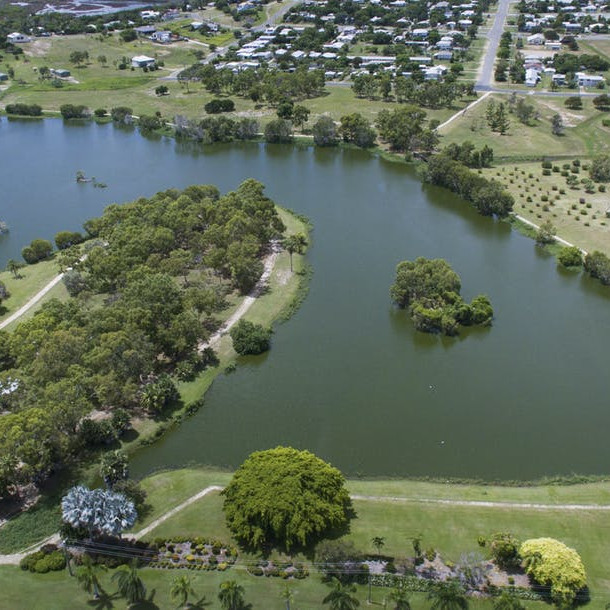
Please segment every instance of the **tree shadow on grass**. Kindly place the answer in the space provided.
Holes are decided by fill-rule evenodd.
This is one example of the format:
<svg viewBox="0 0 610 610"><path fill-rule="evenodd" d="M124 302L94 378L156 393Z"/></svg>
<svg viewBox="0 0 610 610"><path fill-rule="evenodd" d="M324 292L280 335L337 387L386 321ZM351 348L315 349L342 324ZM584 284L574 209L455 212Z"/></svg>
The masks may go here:
<svg viewBox="0 0 610 610"><path fill-rule="evenodd" d="M112 603L120 598L117 592L110 594L103 590L101 590L98 599L89 600L87 603L88 606L97 610L108 610L114 608L114 603Z"/></svg>
<svg viewBox="0 0 610 610"><path fill-rule="evenodd" d="M159 606L154 602L154 598L156 594L156 589L152 589L147 599L141 601L136 603L129 606L130 610L159 610Z"/></svg>

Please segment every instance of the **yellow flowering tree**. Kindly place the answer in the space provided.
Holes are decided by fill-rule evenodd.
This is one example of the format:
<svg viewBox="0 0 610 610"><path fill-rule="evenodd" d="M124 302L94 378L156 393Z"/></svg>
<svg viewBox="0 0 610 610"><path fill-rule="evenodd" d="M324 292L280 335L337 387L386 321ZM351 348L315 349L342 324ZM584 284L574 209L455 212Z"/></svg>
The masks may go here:
<svg viewBox="0 0 610 610"><path fill-rule="evenodd" d="M525 541L520 548L520 552L526 572L537 582L542 585L550 586L551 598L557 603L563 605L570 605L574 602L576 595L586 584L586 576L584 566L580 557L576 551L557 540L550 538L538 538Z"/></svg>

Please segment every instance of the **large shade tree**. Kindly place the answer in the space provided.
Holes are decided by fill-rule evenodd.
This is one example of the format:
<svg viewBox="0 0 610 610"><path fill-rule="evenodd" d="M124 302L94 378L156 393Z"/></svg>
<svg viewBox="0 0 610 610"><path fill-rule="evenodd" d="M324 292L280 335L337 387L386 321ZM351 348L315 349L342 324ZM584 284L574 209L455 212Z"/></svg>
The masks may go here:
<svg viewBox="0 0 610 610"><path fill-rule="evenodd" d="M231 482L224 491L224 510L229 528L240 542L248 547L259 549L271 544L290 550L295 547L306 546L333 530L346 526L352 513L351 501L341 472L308 451L301 451L287 447L278 447L270 450L256 452L250 455L235 474Z"/></svg>

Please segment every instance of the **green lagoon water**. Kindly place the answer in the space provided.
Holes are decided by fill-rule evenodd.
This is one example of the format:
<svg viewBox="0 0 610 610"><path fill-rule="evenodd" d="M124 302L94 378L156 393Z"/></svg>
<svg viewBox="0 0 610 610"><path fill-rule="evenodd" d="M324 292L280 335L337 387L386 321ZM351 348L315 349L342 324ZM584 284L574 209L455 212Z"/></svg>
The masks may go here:
<svg viewBox="0 0 610 610"><path fill-rule="evenodd" d="M152 446L137 452L132 461L132 473L139 476L158 468L195 462L235 468L250 451L286 444L311 450L351 475L449 476L525 479L554 474L610 472L609 403L610 290L578 274L562 272L552 259L507 225L477 215L467 204L445 191L422 185L411 167L371 157L368 153L252 144L201 147L165 139L149 139L105 125L65 126L61 121L19 122L0 121L0 214L12 231L0 239L0 266L34 237L52 238L59 229L78 229L84 220L100 213L105 205L195 183L215 183L225 192L250 176L262 181L273 200L309 217L314 225L313 242L307 256L315 271L306 301L290 321L276 327L271 352L261 357L240 359L236 373L220 376L206 395L204 408ZM393 308L387 294L397 262L419 256L446 258L461 276L465 299L482 292L489 294L497 316L492 327L447 340L414 332L406 314ZM108 184L107 190L74 183L78 169Z"/></svg>

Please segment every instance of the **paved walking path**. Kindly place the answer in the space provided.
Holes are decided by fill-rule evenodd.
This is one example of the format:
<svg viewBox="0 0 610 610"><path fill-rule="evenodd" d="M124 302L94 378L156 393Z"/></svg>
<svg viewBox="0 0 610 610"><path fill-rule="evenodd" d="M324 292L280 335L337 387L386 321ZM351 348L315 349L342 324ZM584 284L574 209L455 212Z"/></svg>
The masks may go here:
<svg viewBox="0 0 610 610"><path fill-rule="evenodd" d="M212 485L207 487L164 514L152 522L147 526L138 532L134 533L133 536L136 539L140 539L149 533L161 524L185 508L204 497L210 493L216 491L222 491L224 487Z"/></svg>
<svg viewBox="0 0 610 610"><path fill-rule="evenodd" d="M242 302L236 310L216 332L205 342L199 345L200 351L208 347L214 347L220 340L246 313L260 295L265 287L268 280L273 270L279 251L275 250L267 256L264 262L264 269L262 274L251 293L244 298Z"/></svg>
<svg viewBox="0 0 610 610"><path fill-rule="evenodd" d="M360 501L433 504L446 506L491 508L525 510L558 511L596 511L610 512L610 505L592 504L554 504L463 500L423 498L352 494L350 499ZM153 521L143 529L131 535L134 539L140 539L152 531L161 524L189 506L213 492L219 492L223 490L223 486L211 485L203 489ZM0 555L0 565L18 564L21 559L27 554L35 551L45 544L60 542L59 535L55 534L41 542L19 553L8 555Z"/></svg>
<svg viewBox="0 0 610 610"><path fill-rule="evenodd" d="M540 226L532 222L520 215L514 213L513 216L520 221L532 227L537 230L539 230ZM554 237L556 241L566 246L570 247L574 247L574 244L563 239L555 235ZM581 249L581 251L585 256L587 253L585 250Z"/></svg>
<svg viewBox="0 0 610 610"><path fill-rule="evenodd" d="M62 280L64 274L61 273L54 278L44 287L20 308L3 321L0 324L0 330L4 328L16 320L24 314L37 303L56 285Z"/></svg>
<svg viewBox="0 0 610 610"><path fill-rule="evenodd" d="M586 504L556 504L534 503L482 501L438 499L410 497L377 496L361 495L350 495L351 499L363 501L419 503L444 505L449 506L462 506L492 508L502 508L534 510L581 511L610 511L610 505Z"/></svg>
<svg viewBox="0 0 610 610"><path fill-rule="evenodd" d="M471 109L482 101L490 95L491 91L490 90L464 108L453 115L447 120L441 124L437 127L437 131L441 130L446 126L450 124L453 120L467 113L467 111Z"/></svg>

